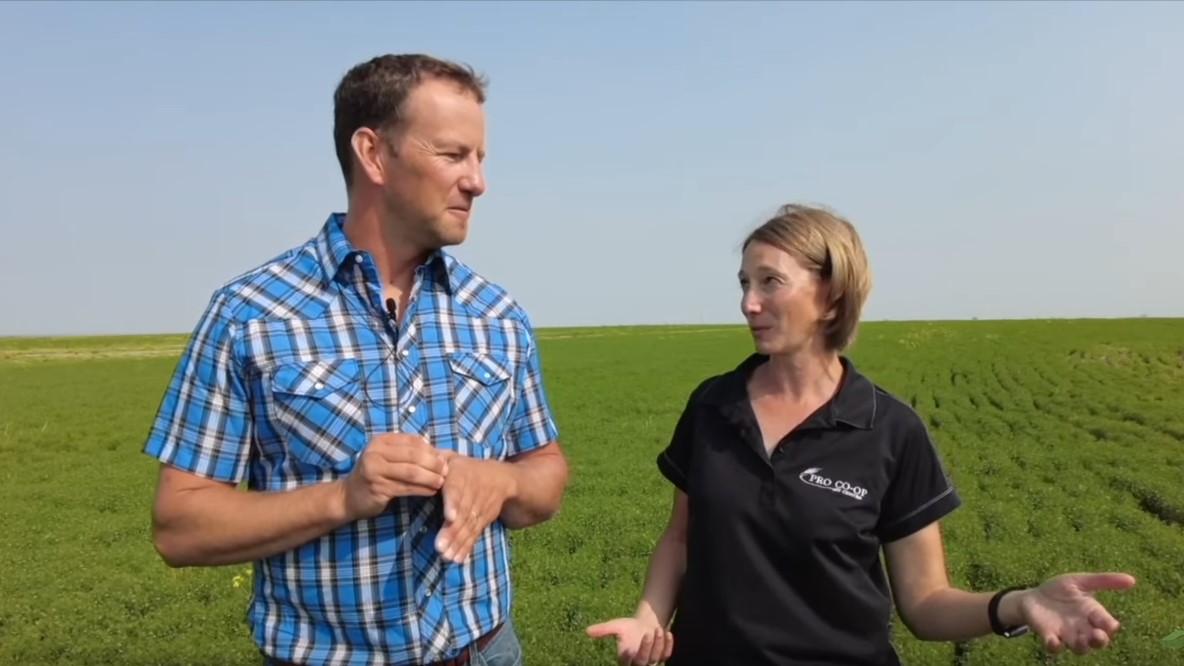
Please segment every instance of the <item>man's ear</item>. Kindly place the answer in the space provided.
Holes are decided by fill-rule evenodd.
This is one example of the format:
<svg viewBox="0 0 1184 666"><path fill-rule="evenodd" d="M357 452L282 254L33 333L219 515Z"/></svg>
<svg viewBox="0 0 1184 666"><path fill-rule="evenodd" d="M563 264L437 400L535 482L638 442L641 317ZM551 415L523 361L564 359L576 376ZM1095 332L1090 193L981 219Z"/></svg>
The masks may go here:
<svg viewBox="0 0 1184 666"><path fill-rule="evenodd" d="M351 146L357 170L357 176L360 176L373 183L380 184L384 183L386 165L382 158L382 139L373 129L362 127L356 130L351 137Z"/></svg>

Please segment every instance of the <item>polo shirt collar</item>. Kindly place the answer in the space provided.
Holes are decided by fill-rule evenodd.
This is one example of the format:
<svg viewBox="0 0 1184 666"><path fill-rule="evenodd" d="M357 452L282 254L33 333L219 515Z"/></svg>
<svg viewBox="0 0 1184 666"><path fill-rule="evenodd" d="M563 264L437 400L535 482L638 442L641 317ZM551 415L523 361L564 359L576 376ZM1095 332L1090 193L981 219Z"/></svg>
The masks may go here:
<svg viewBox="0 0 1184 666"><path fill-rule="evenodd" d="M365 253L351 244L343 229L346 213L336 212L331 214L316 237L314 242L323 273L328 282L342 280L343 270L356 262L356 257ZM433 272L439 284L444 285L450 295L458 292L459 268L457 260L442 249L438 249L429 256L424 265L425 269Z"/></svg>
<svg viewBox="0 0 1184 666"><path fill-rule="evenodd" d="M849 357L839 356L844 370L837 394L801 425L799 429L834 429L842 425L865 430L873 427L877 410L877 391L875 385L859 371ZM746 421L754 419L749 400L747 382L754 370L770 359L767 355L755 353L745 359L732 371L724 375L704 393L703 400L730 413L736 421Z"/></svg>

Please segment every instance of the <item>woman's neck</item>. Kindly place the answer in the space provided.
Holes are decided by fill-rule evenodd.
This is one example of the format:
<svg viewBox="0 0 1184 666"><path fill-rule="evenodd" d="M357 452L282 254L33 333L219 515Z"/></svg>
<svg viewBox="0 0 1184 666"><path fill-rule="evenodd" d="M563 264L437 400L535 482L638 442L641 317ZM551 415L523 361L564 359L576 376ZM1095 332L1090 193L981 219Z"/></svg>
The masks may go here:
<svg viewBox="0 0 1184 666"><path fill-rule="evenodd" d="M844 368L837 352L804 352L791 355L771 355L768 361L758 368L756 377L758 392L796 402L823 402L830 399L836 392L842 380Z"/></svg>

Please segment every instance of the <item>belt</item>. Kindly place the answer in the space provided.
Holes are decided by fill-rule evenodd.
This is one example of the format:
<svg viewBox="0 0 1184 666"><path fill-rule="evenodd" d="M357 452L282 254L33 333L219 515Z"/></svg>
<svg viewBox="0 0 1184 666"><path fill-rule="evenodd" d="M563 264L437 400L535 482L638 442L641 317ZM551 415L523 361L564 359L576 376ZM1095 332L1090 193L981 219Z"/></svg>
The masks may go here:
<svg viewBox="0 0 1184 666"><path fill-rule="evenodd" d="M428 663L423 666L467 666L471 661L473 651L482 651L497 637L505 623L497 625L494 629L475 640L458 656L448 660ZM301 666L295 663L276 659L271 659L266 662L271 666Z"/></svg>
<svg viewBox="0 0 1184 666"><path fill-rule="evenodd" d="M489 632L478 638L467 648L461 652L458 656L448 660L428 663L426 666L467 666L471 661L472 655L474 651L481 652L495 639L502 629L505 624L500 624Z"/></svg>

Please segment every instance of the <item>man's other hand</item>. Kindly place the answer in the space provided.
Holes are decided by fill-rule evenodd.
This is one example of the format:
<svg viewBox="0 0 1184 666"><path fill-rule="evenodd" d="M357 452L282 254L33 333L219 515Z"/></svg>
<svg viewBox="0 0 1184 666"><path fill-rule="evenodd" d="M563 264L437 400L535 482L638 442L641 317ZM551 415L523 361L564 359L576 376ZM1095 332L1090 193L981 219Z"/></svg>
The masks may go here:
<svg viewBox="0 0 1184 666"><path fill-rule="evenodd" d="M443 452L448 467L442 490L444 499L445 521L436 541L436 548L446 560L459 563L469 556L475 543L485 529L500 516L504 503L513 496L515 482L514 471L508 463L473 459L453 452Z"/></svg>
<svg viewBox="0 0 1184 666"><path fill-rule="evenodd" d="M392 499L404 496L433 496L443 488L449 469L442 453L420 435L393 433L375 437L361 454L353 471L343 482L345 514L350 521L367 518L381 513Z"/></svg>

